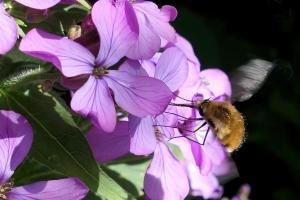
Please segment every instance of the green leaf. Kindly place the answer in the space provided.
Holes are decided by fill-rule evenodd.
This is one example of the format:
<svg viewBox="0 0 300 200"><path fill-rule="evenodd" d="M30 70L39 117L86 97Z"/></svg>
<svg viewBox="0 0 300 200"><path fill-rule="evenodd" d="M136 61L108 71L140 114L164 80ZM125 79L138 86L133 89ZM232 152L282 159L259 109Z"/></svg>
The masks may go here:
<svg viewBox="0 0 300 200"><path fill-rule="evenodd" d="M48 93L44 93L35 88L25 90L21 93L19 92L0 89L0 108L13 110L20 113L28 119L34 130L34 139L31 151L31 156L39 162L63 176L72 177L72 176L79 177L92 190L96 191L98 187L99 179L98 167L89 148L87 141L74 122L71 114L60 102Z"/></svg>
<svg viewBox="0 0 300 200"><path fill-rule="evenodd" d="M117 180L120 185L129 193L136 197L142 196L143 194L143 185L145 173L148 166L150 162L149 160L145 161L133 164L122 163L109 165L108 164L107 169L105 169L106 173L108 174L116 180Z"/></svg>
<svg viewBox="0 0 300 200"><path fill-rule="evenodd" d="M51 67L45 65L41 66L34 63L24 62L19 62L21 63L16 63L15 62L14 67L10 66L0 66L1 75L0 76L0 88L4 89L15 89L18 87L23 87L27 84L32 84L32 82L41 83L45 81L49 81L57 79L58 75L56 72L52 72L50 71ZM10 74L6 76L6 73Z"/></svg>
<svg viewBox="0 0 300 200"><path fill-rule="evenodd" d="M182 153L182 152L178 146L171 143L168 143L167 145L175 157L179 160L183 160L184 158L184 157Z"/></svg>
<svg viewBox="0 0 300 200"><path fill-rule="evenodd" d="M91 7L89 3L85 0L77 0L80 4L89 10L91 9Z"/></svg>
<svg viewBox="0 0 300 200"><path fill-rule="evenodd" d="M117 183L109 176L99 167L99 171L100 179L99 186L97 190L93 195L89 195L86 199L90 200L93 199L99 199L95 197L102 197L103 199L112 200L124 200L126 199L131 200L135 199L134 197L129 194Z"/></svg>
<svg viewBox="0 0 300 200"><path fill-rule="evenodd" d="M25 159L22 163L17 169L13 175L12 179L14 180L14 185L16 186L20 186L39 181L53 180L56 179L66 178L66 177L52 170L45 165L42 164L33 158L29 155L27 159Z"/></svg>

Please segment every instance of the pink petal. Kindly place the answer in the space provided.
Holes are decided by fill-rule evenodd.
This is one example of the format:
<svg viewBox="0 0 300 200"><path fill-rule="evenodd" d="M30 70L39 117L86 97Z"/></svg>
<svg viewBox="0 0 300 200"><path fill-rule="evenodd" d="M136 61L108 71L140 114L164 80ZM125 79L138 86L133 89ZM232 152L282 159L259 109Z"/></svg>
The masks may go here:
<svg viewBox="0 0 300 200"><path fill-rule="evenodd" d="M156 78L163 81L170 89L173 92L179 89L185 81L187 77L188 73L188 67L187 60L183 53L177 48L175 46L164 51L158 61L156 68L155 74L155 78Z"/></svg>
<svg viewBox="0 0 300 200"><path fill-rule="evenodd" d="M166 5L161 8L161 12L165 14L167 17L168 15L169 21L174 21L176 19L177 15L177 11L175 7L168 5Z"/></svg>
<svg viewBox="0 0 300 200"><path fill-rule="evenodd" d="M133 75L140 76L148 76L148 75L145 69L143 68L142 67L139 61L135 60L127 59L126 60L119 68L119 71L126 72Z"/></svg>
<svg viewBox="0 0 300 200"><path fill-rule="evenodd" d="M227 158L223 160L223 162L218 165L214 166L213 171L214 174L219 177L223 179L221 180L230 180L239 176L239 173L237 167L232 159Z"/></svg>
<svg viewBox="0 0 300 200"><path fill-rule="evenodd" d="M124 121L121 121L117 123L115 130L111 133L107 133L102 130L95 127L91 129L87 135L87 139L92 149L94 156L97 161L97 162L102 163L108 162L125 155L129 153L130 143L130 137L128 129L128 122Z"/></svg>
<svg viewBox="0 0 300 200"><path fill-rule="evenodd" d="M166 46L167 48L170 47L175 46L181 50L185 55L187 57L188 61L192 62L194 65L198 70L199 73L200 71L200 63L198 59L195 54L195 53L191 44L187 39L182 36L178 34L176 34L176 42L174 43L169 42Z"/></svg>
<svg viewBox="0 0 300 200"><path fill-rule="evenodd" d="M1 153L0 160L0 185L8 180L14 172L17 166L21 163L28 153L32 143L33 135L31 126L25 118L19 114L11 111L0 110L0 155Z"/></svg>
<svg viewBox="0 0 300 200"><path fill-rule="evenodd" d="M116 1L108 0L102 0L95 3L92 10L92 18L95 25L99 33L101 42L100 49L97 59L97 64L99 65L108 67L113 65L119 61L127 52L131 47L137 40L138 34L138 27L137 20L132 7L126 0L120 0Z"/></svg>
<svg viewBox="0 0 300 200"><path fill-rule="evenodd" d="M193 154L196 162L200 169L201 174L206 175L211 172L212 168L215 166L219 165L223 162L226 157L226 153L224 148L212 131L209 131L205 142L204 145L200 145L196 143L193 142L192 147ZM204 128L199 131L196 134L197 139L199 143L203 143L203 139L205 134L206 134L206 128Z"/></svg>
<svg viewBox="0 0 300 200"><path fill-rule="evenodd" d="M89 77L89 75L84 74L86 75L82 75L73 77L68 77L70 78L62 76L61 75L60 83L65 87L66 87L72 91L75 91L85 84Z"/></svg>
<svg viewBox="0 0 300 200"><path fill-rule="evenodd" d="M144 14L140 13L141 12L136 12L136 14L139 26L139 31L138 40L134 45L127 53L127 57L134 59L148 59L152 58L154 54L158 51L161 45L161 41L159 35L153 31L153 29L151 25L147 20Z"/></svg>
<svg viewBox="0 0 300 200"><path fill-rule="evenodd" d="M231 97L231 85L228 76L222 71L218 69L208 69L201 71L200 76L200 77L202 80L202 85L200 89L199 88L199 93L208 93L204 90L206 90L212 94L214 98L215 97L218 97L223 95L229 97L227 98ZM208 98L212 96L210 96L204 96L204 98Z"/></svg>
<svg viewBox="0 0 300 200"><path fill-rule="evenodd" d="M150 60L141 60L140 62L142 67L147 73L150 77L154 77L156 66L156 64Z"/></svg>
<svg viewBox="0 0 300 200"><path fill-rule="evenodd" d="M172 94L168 87L161 81L156 79L144 76L135 76L128 73L119 71L111 70L108 75L104 77L110 88L113 90L114 94L115 100L120 107L132 114L139 117L143 117L149 115L154 115L162 113L165 109L169 103L172 97Z"/></svg>
<svg viewBox="0 0 300 200"><path fill-rule="evenodd" d="M105 132L111 132L114 130L116 123L116 113L114 103L112 98L108 87L106 82L102 79L97 79L91 75L87 82L79 89L75 93L71 101L71 106L74 111L79 113L85 117L91 118L95 125L102 128Z"/></svg>
<svg viewBox="0 0 300 200"><path fill-rule="evenodd" d="M191 68L190 63L192 62L189 62L189 71L188 76L185 82L179 90L177 94L177 96L179 97L175 98L175 103L180 104L190 104L193 99L194 96L199 92L199 88L201 84L201 80L199 77L199 73L197 69L193 66ZM185 107L177 107L177 110L179 115L187 118L191 117L192 114L194 109L189 108Z"/></svg>
<svg viewBox="0 0 300 200"><path fill-rule="evenodd" d="M186 80L182 86L181 86L180 90L188 90L190 88L195 88L195 90L197 86L197 91L199 88L200 83L201 85L201 80L199 76L200 68L200 66L193 63L189 61L188 62L188 74Z"/></svg>
<svg viewBox="0 0 300 200"><path fill-rule="evenodd" d="M94 64L95 59L92 53L78 43L66 38L51 34L38 29L31 29L22 40L19 49L23 52L27 54L52 63L67 77L71 77L83 74L91 74Z"/></svg>
<svg viewBox="0 0 300 200"><path fill-rule="evenodd" d="M55 5L61 1L59 0L14 0L28 7L36 9L46 9L51 7Z"/></svg>
<svg viewBox="0 0 300 200"><path fill-rule="evenodd" d="M174 128L170 128L172 127L176 127L178 123L177 111L176 107L172 106L168 106L165 112L155 117L154 120L155 125L159 125L157 127L160 132L162 136L161 139L168 140L174 137L175 133L174 132ZM165 127L168 126L170 127ZM163 126L160 126L161 125Z"/></svg>
<svg viewBox="0 0 300 200"><path fill-rule="evenodd" d="M212 169L213 166L210 158L211 158L209 154L208 156L205 152L202 147L203 146L194 142L190 141L191 145L192 153L193 153L196 164L199 168L200 172L202 175L206 175L210 173ZM212 156L214 156L215 155L210 155Z"/></svg>
<svg viewBox="0 0 300 200"><path fill-rule="evenodd" d="M0 49L0 55L6 54L7 52L13 48L17 39L18 33L16 24L14 18L12 17L5 11L3 2L1 0L0 5Z"/></svg>
<svg viewBox="0 0 300 200"><path fill-rule="evenodd" d="M130 146L130 152L136 155L147 155L153 153L155 149L156 145L155 131L153 125L153 121L151 116L143 117L145 118L140 118L130 115L129 116L129 132L131 137Z"/></svg>
<svg viewBox="0 0 300 200"><path fill-rule="evenodd" d="M223 164L227 166L227 163L223 162L221 165L215 166L214 165L213 171L210 171L211 168L210 168L209 164L200 168L196 165L195 158L192 151L191 146L195 145L194 147L198 148L199 152L200 153L204 153L201 148L203 147L194 142L189 141L185 138L181 138L179 139L175 139L171 140L171 142L179 147L183 155L184 159L183 161L188 172L189 176L190 186L192 190L192 195L197 196L202 196L206 199L208 198L212 198L222 194L222 188L219 184L217 179L216 178L212 173L217 168L222 167L223 169ZM203 175L204 170L206 170L206 175ZM180 135L178 134L180 133L176 132L176 136ZM203 167L207 167L208 168L203 170ZM211 153L211 157L215 156ZM202 162L204 161L206 160L202 160Z"/></svg>
<svg viewBox="0 0 300 200"><path fill-rule="evenodd" d="M193 196L201 196L205 199L218 199L222 196L223 190L222 186L220 186L220 185L217 178L211 173L207 175L201 175L201 174L198 167L194 165L191 164L187 166L188 170L189 178Z"/></svg>
<svg viewBox="0 0 300 200"><path fill-rule="evenodd" d="M27 8L26 10L25 17L25 21L29 23L40 23L46 20L49 15L49 14L48 10L39 10L31 8Z"/></svg>
<svg viewBox="0 0 300 200"><path fill-rule="evenodd" d="M151 199L167 200L174 199L184 199L188 195L189 191L189 184L187 175L181 163L174 157L165 144L161 143L158 144L154 154L153 159L146 173L144 180L144 188L146 196Z"/></svg>
<svg viewBox="0 0 300 200"><path fill-rule="evenodd" d="M206 155L208 155L209 158L213 165L219 165L223 162L226 157L226 152L223 145L222 145L213 132L209 132L205 143L202 148L204 151Z"/></svg>
<svg viewBox="0 0 300 200"><path fill-rule="evenodd" d="M170 14L166 13L166 10L164 9L161 11L157 6L155 3L148 1L143 1L145 2L137 3L133 4L134 8L136 12L140 12L144 14L156 33L160 36L168 41L173 42L177 41L176 40L176 32L174 28L169 24L170 18Z"/></svg>
<svg viewBox="0 0 300 200"><path fill-rule="evenodd" d="M65 179L45 181L38 182L24 186L18 187L13 188L11 192L10 191L8 195L8 199L21 200L80 200L84 198L88 192L88 188L77 178L67 178Z"/></svg>

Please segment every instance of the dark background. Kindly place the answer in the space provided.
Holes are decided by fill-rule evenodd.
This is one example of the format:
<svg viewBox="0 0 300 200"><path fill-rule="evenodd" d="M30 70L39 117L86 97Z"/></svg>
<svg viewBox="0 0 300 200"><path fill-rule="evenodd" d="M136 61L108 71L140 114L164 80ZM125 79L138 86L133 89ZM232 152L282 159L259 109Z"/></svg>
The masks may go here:
<svg viewBox="0 0 300 200"><path fill-rule="evenodd" d="M160 5L168 4L176 6L178 10L178 16L175 22L173 23L179 33L189 39L193 45L202 65L201 68L218 67L229 73L235 68L253 58L260 58L275 62L275 67L262 89L248 101L236 104L237 108L245 115L247 126L247 139L241 149L232 155L237 165L240 176L225 185L225 196L231 197L236 193L240 185L244 183L249 183L252 189L250 199L286 199L291 200L300 198L300 94L299 59L300 55L299 10L293 1L281 0L229 0L225 1L209 0L179 1L171 0L155 1Z"/></svg>

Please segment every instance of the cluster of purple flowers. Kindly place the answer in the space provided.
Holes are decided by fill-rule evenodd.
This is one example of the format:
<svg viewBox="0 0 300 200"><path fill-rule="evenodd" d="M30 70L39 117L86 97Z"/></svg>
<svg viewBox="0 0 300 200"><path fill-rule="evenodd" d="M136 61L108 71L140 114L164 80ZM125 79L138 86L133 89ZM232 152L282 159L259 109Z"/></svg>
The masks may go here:
<svg viewBox="0 0 300 200"><path fill-rule="evenodd" d="M84 23L90 26L82 26L83 34L75 40L45 32L39 29L32 29L21 40L19 50L26 54L51 63L61 72L61 83L72 92L71 106L72 110L91 120L94 126L86 135L98 163L106 163L129 153L139 156L147 156L153 153L153 158L145 174L144 183L145 196L149 199L158 200L183 199L189 194L210 198L219 198L222 194L222 189L216 176L226 175L233 167L222 145L212 132L208 133L205 144L200 146L206 134L207 126L193 132L204 122L190 119L199 118L199 113L191 108L173 106L169 103L186 103L196 98L205 99L209 98L221 101L231 99L231 86L227 75L219 69L200 70L200 64L189 42L177 33L170 24L177 16L177 10L171 6L164 6L160 9L154 2L139 0L99 0L93 6L90 14ZM13 112L1 111L0 120L0 149L5 156L0 158L0 194L9 197L20 195L36 199L54 198L59 199L82 199L88 190L79 180L71 178L67 179L36 183L23 187L13 188L9 178L28 152L32 141L31 127L24 118ZM17 27L14 20L6 11L2 0L0 0L0 54L6 54L13 46L17 39ZM46 9L58 3L73 3L56 0L16 0L18 2L34 9ZM181 158L174 154L170 145L181 150ZM94 39L91 44L87 42L92 33ZM194 140L186 139L185 135L192 135ZM121 119L119 114L126 115Z"/></svg>

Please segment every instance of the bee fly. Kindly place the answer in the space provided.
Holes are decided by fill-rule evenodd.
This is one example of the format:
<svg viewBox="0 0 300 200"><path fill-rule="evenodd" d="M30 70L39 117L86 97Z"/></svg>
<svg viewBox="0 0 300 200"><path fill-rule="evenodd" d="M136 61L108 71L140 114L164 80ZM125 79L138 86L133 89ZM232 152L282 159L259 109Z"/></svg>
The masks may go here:
<svg viewBox="0 0 300 200"><path fill-rule="evenodd" d="M209 129L211 129L216 136L226 148L230 152L234 151L239 147L243 140L245 135L245 129L244 120L240 112L229 102L225 101L226 102L211 101L209 99L196 101L194 105L182 104L171 104L177 106L181 106L194 108L198 110L200 114L207 123L204 123L198 128L193 132L195 132L201 128L208 123L209 127L205 136L203 143L205 142L205 139Z"/></svg>
<svg viewBox="0 0 300 200"><path fill-rule="evenodd" d="M217 101L211 101L208 99L204 100L200 100L196 101L192 104L178 104L172 103L169 105L194 108L197 109L200 114L203 118L198 118L193 120L205 120L205 122L192 133L197 131L208 123L209 127L206 132L203 143L204 145L206 137L210 128L216 136L226 148L229 153L239 148L245 137L245 124L244 119L241 113L228 101L221 102ZM245 65L238 68L234 74L230 77L232 85L233 94L232 101L244 101L249 99L261 86L267 77L273 67L273 64L267 61L259 59L253 59Z"/></svg>

